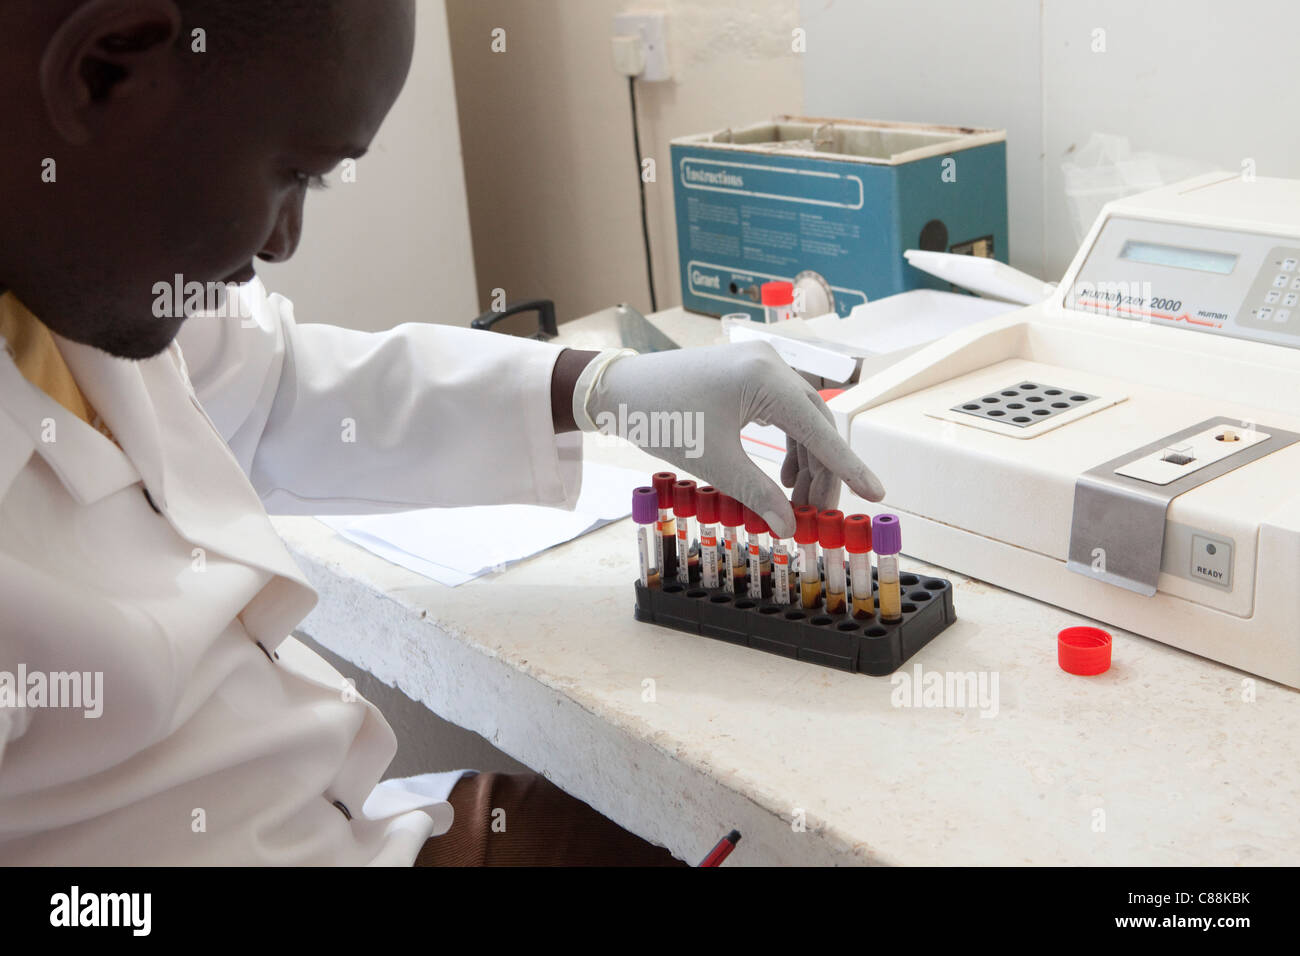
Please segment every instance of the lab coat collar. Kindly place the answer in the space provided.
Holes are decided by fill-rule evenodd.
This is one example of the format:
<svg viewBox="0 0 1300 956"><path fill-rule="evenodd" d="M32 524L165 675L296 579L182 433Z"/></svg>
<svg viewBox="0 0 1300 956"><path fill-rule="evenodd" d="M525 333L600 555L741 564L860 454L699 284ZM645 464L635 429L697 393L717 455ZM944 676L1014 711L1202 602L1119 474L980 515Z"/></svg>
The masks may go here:
<svg viewBox="0 0 1300 956"><path fill-rule="evenodd" d="M41 456L79 504L89 505L141 480L141 476L123 450L27 380L7 353L0 349L0 409L11 421L13 428L6 430L6 439L0 453L0 496L8 490L9 484L34 452Z"/></svg>
<svg viewBox="0 0 1300 956"><path fill-rule="evenodd" d="M12 360L0 361L0 411L6 411L32 443L9 468L0 454L0 479L9 480L34 449L44 458L78 502L86 506L140 481L156 507L182 537L204 550L271 573L272 581L239 615L248 633L271 652L316 603L316 595L270 522L257 495L227 445L200 406L183 373L178 350L174 347L150 360L121 360L97 349L55 336L57 346L84 395L113 433L117 446L25 380ZM55 421L59 440L42 444L39 433L43 419Z"/></svg>
<svg viewBox="0 0 1300 956"><path fill-rule="evenodd" d="M111 431L121 449L134 465L155 506L166 511L165 469L158 420L142 375L142 363L118 358L91 346L73 342L55 334L56 343L83 394ZM146 362L158 362L160 357L156 357Z"/></svg>

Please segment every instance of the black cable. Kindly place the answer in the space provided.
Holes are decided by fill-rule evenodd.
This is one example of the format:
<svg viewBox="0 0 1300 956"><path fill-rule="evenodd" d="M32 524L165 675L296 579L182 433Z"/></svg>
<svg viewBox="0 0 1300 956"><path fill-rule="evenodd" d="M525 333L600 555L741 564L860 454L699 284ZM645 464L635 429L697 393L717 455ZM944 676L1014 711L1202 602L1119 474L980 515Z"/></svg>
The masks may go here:
<svg viewBox="0 0 1300 956"><path fill-rule="evenodd" d="M645 253L646 267L651 307L651 312L658 312L657 299L654 280L650 238L648 226L645 180L642 171L642 158L639 136L635 77L629 77L629 86L632 126L636 159L637 177L640 189L640 199L641 221Z"/></svg>

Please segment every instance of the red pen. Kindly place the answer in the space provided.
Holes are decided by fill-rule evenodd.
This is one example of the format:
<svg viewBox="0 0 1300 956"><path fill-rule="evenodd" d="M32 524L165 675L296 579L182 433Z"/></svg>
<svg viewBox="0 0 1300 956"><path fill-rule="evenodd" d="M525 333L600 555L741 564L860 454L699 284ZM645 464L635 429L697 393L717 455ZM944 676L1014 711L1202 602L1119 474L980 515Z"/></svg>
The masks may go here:
<svg viewBox="0 0 1300 956"><path fill-rule="evenodd" d="M703 867L718 867L734 849L741 837L738 831L733 829L730 833L723 837L698 866Z"/></svg>

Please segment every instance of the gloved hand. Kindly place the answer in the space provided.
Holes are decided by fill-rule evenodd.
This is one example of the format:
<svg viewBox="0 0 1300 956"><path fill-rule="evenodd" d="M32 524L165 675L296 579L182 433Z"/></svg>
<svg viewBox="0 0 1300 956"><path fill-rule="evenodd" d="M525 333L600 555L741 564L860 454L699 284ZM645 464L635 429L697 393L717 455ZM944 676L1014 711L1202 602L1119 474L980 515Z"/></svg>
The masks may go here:
<svg viewBox="0 0 1300 956"><path fill-rule="evenodd" d="M704 348L619 357L605 368L587 402L586 410L602 433L619 435L669 463L706 481L763 516L775 535L788 538L794 534L794 513L785 493L749 459L740 442L739 431L750 422L777 426L787 434L787 452L780 472L783 484L792 490L793 504L832 508L838 505L841 478L859 496L875 502L884 498L884 487L835 430L831 413L815 390L765 342L748 342ZM658 444L672 438L670 447Z"/></svg>

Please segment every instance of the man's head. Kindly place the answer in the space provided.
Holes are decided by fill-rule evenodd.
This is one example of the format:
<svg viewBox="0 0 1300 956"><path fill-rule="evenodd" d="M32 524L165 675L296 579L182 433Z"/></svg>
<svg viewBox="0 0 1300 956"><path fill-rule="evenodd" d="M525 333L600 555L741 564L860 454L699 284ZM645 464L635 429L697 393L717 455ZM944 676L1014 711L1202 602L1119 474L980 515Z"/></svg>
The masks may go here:
<svg viewBox="0 0 1300 956"><path fill-rule="evenodd" d="M5 121L0 132L0 286L9 288L56 333L127 358L155 355L173 339L183 319L154 317L155 283L226 282L251 279L254 258L280 262L292 256L300 236L304 198L311 180L366 149L404 84L414 44L413 0L8 0L0 5L0 34L6 37L6 55L0 59L0 87L6 91Z"/></svg>

